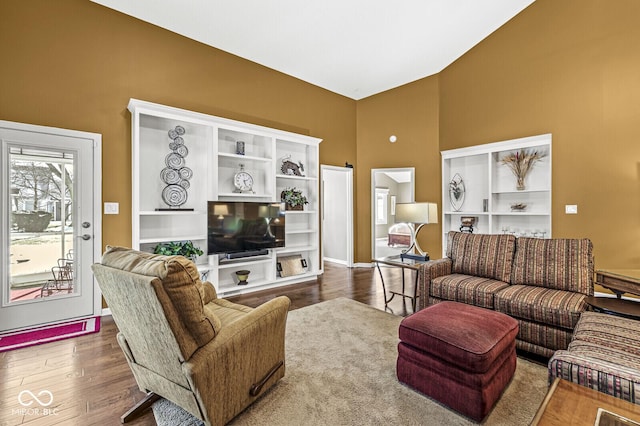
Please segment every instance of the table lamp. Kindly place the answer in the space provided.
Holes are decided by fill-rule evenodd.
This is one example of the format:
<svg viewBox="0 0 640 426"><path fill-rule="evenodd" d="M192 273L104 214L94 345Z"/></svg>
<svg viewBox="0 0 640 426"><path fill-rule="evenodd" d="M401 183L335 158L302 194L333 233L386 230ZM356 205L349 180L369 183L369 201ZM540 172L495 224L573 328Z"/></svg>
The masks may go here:
<svg viewBox="0 0 640 426"><path fill-rule="evenodd" d="M267 231L265 235L270 238L275 238L270 227L272 218L275 223L279 223L279 216L281 212L280 205L278 204L269 205L259 206L258 212L258 216L265 219L267 226Z"/></svg>
<svg viewBox="0 0 640 426"><path fill-rule="evenodd" d="M224 216L229 215L229 210L227 205L225 204L216 204L218 205L214 205L214 210L213 214L220 220L224 220Z"/></svg>
<svg viewBox="0 0 640 426"><path fill-rule="evenodd" d="M400 257L424 261L429 260L429 255L421 249L417 239L417 236L422 227L426 224L438 223L437 203L422 202L418 203L398 203L396 206L395 223L407 223L411 231L411 245ZM409 253L414 247L416 254Z"/></svg>

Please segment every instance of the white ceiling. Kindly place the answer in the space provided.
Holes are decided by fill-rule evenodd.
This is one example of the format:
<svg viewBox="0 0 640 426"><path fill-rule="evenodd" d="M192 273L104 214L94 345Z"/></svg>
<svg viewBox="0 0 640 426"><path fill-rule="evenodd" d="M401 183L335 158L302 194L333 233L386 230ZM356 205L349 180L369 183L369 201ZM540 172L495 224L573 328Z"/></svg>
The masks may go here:
<svg viewBox="0 0 640 426"><path fill-rule="evenodd" d="M438 73L533 2L535 0L401 0L393 2L386 0L327 0L321 1L281 0L90 0L193 39L356 100Z"/></svg>
<svg viewBox="0 0 640 426"><path fill-rule="evenodd" d="M407 171L399 171L395 172L385 172L386 175L398 183L407 183L411 182L411 173Z"/></svg>

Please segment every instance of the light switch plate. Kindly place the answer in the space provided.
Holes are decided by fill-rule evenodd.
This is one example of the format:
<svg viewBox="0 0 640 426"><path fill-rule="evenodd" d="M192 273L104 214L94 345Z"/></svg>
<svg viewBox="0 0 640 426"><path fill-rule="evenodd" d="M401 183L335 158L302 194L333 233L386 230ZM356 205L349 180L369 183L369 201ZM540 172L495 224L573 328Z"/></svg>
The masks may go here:
<svg viewBox="0 0 640 426"><path fill-rule="evenodd" d="M576 205L565 205L565 213L568 214L577 214L578 212L578 206Z"/></svg>
<svg viewBox="0 0 640 426"><path fill-rule="evenodd" d="M115 202L105 202L104 205L104 214L119 214L119 203Z"/></svg>

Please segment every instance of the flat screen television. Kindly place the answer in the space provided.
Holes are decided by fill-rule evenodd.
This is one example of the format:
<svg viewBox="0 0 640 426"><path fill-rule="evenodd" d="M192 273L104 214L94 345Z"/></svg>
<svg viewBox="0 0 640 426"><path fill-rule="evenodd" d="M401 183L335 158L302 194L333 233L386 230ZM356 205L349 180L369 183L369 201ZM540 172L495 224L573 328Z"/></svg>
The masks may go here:
<svg viewBox="0 0 640 426"><path fill-rule="evenodd" d="M253 202L238 202L208 201L208 254L236 254L240 256L244 253L258 253L270 248L284 247L285 241L285 216L280 204Z"/></svg>

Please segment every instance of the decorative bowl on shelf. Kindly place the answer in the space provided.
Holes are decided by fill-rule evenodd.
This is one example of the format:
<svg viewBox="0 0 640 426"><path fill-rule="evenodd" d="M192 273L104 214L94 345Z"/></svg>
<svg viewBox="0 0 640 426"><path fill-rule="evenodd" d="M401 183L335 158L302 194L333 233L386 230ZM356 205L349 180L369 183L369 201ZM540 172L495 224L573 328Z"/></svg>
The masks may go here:
<svg viewBox="0 0 640 426"><path fill-rule="evenodd" d="M236 275L239 281L237 285L246 285L248 284L247 280L250 273L250 271L248 270L240 270L235 272Z"/></svg>
<svg viewBox="0 0 640 426"><path fill-rule="evenodd" d="M477 220L477 217L472 217L464 216L460 219L461 221L461 225L467 227L473 227L475 224Z"/></svg>
<svg viewBox="0 0 640 426"><path fill-rule="evenodd" d="M514 212L522 212L526 210L527 206L527 204L525 203L514 203L512 204L511 205L511 211Z"/></svg>

